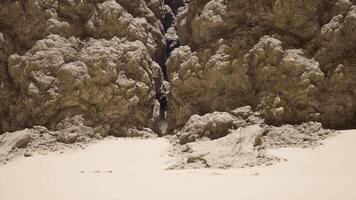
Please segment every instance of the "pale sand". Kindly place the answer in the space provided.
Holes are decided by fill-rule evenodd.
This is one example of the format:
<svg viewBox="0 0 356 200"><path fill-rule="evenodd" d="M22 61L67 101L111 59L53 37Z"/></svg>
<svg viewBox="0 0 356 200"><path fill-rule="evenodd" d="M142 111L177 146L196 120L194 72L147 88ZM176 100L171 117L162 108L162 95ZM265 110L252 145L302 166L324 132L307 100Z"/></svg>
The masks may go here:
<svg viewBox="0 0 356 200"><path fill-rule="evenodd" d="M235 200L239 199L246 200L340 200L356 200L356 131L344 131L341 135L328 139L323 146L313 149L285 149L273 151L276 155L288 158L288 161L271 166L228 170L218 170L214 169L204 170L166 171L168 142L164 139L153 139L147 140L129 139L107 140L89 146L85 151L67 152L63 154L53 153L46 156L36 155L30 158L19 158L6 165L0 167L0 200L134 200L138 199L147 200ZM103 173L94 173L98 169Z"/></svg>

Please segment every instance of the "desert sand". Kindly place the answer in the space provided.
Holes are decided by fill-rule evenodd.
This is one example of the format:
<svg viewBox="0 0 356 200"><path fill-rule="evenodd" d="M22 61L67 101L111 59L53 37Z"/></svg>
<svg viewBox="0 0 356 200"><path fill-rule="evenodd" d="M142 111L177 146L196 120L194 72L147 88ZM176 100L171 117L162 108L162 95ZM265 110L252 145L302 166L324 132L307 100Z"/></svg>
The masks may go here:
<svg viewBox="0 0 356 200"><path fill-rule="evenodd" d="M288 160L274 165L249 168L224 170L216 169L181 170L165 170L169 165L170 158L167 152L170 148L169 141L163 138L149 139L107 139L91 145L84 150L75 150L63 153L51 153L47 155L35 155L29 158L18 158L5 165L0 165L0 200L7 200L139 200L160 200L179 200L183 199L206 200L234 200L238 199L251 200L259 199L284 200L299 200L303 199L324 200L356 200L356 156L356 130L348 130L326 140L323 145L313 149L289 148L274 150L269 152Z"/></svg>

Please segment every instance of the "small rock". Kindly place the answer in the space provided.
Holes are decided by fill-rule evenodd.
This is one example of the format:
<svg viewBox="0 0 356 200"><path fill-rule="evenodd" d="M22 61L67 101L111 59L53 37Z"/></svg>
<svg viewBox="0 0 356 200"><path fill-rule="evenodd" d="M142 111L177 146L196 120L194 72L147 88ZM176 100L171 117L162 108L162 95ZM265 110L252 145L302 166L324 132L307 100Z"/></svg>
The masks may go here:
<svg viewBox="0 0 356 200"><path fill-rule="evenodd" d="M26 152L25 154L24 152L24 157L30 157L34 156L30 153Z"/></svg>

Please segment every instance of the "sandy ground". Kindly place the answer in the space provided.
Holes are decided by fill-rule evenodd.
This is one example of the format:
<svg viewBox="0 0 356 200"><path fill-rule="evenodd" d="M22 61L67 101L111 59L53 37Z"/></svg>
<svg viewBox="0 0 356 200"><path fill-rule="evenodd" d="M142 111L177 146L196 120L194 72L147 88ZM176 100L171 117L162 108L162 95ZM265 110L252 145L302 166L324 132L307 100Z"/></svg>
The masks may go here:
<svg viewBox="0 0 356 200"><path fill-rule="evenodd" d="M262 199L283 200L356 200L356 130L353 131L344 131L338 136L328 139L323 146L313 149L290 149L274 150L273 154L289 159L274 166L226 170L218 170L214 169L198 170L170 171L164 170L167 166L169 143L164 139L151 139L147 140L127 139L106 140L92 145L82 151L67 152L63 154L53 153L46 156L39 155L29 158L19 158L6 165L0 166L0 200L139 200L235 200L239 199L248 200Z"/></svg>

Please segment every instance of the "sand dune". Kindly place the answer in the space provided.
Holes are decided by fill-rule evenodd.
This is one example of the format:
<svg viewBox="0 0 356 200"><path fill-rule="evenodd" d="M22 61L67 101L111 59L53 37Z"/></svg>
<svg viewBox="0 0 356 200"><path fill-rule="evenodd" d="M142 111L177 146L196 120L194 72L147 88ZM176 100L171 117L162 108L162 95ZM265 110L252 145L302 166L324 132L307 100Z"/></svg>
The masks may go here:
<svg viewBox="0 0 356 200"><path fill-rule="evenodd" d="M90 145L87 149L80 151L67 152L63 154L53 153L46 156L39 155L29 158L19 158L5 165L0 166L0 200L134 200L138 199L147 200L169 199L174 200L188 199L201 200L231 200L242 199L247 200L262 199L285 200L303 200L307 199L318 200L356 200L356 130L352 131L343 131L340 135L328 139L323 146L313 149L295 149L291 148L278 150L270 152L289 160L272 166L225 170L210 169L196 170L164 170L168 165L169 158L167 152L170 147L168 141L162 138L145 140L133 139L118 139L106 140Z"/></svg>

